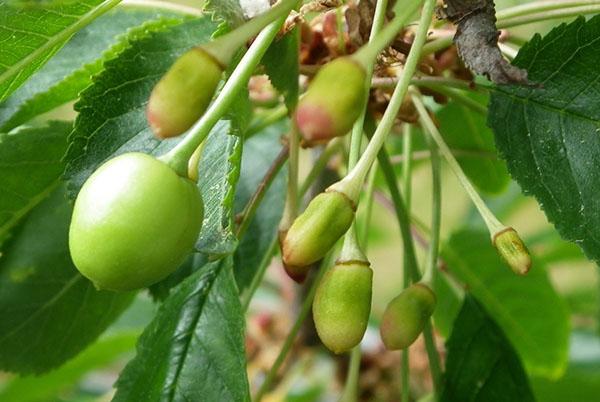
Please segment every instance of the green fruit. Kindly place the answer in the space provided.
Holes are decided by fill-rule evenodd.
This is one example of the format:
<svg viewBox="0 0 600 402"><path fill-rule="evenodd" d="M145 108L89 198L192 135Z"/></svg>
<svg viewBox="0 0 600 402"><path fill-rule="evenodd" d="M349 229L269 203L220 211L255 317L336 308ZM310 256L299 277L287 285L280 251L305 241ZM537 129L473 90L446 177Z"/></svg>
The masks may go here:
<svg viewBox="0 0 600 402"><path fill-rule="evenodd" d="M156 85L151 94L147 108L147 117L150 125L155 135L160 138L166 138L176 136L185 132L203 115L214 95L222 74L223 68L214 57L200 47L195 47L178 58L172 66Z"/></svg>
<svg viewBox="0 0 600 402"><path fill-rule="evenodd" d="M531 267L532 263L531 257L527 248L518 234L513 228L507 228L493 237L493 243L502 258L516 274L523 275L527 274Z"/></svg>
<svg viewBox="0 0 600 402"><path fill-rule="evenodd" d="M79 271L93 282L96 288L123 291L146 287L164 278L175 270L192 250L201 228L203 217L203 202L197 186L189 179L180 177L167 165L151 156L140 153L128 153L109 160L93 173L83 186L75 202L69 236L69 246L73 262Z"/></svg>
<svg viewBox="0 0 600 402"><path fill-rule="evenodd" d="M364 263L351 263L347 264L337 264L329 271L325 275L318 286L313 305L313 315L318 335L325 346L333 352L338 354L349 350L360 343L366 330L371 307L372 285L373 270Z"/></svg>
<svg viewBox="0 0 600 402"><path fill-rule="evenodd" d="M384 313L380 327L381 337L387 349L393 350L404 349L411 345L417 338L430 318L434 310L436 302L436 297L432 290L426 285L421 283L417 283L412 285L403 291L389 303Z"/></svg>
<svg viewBox="0 0 600 402"><path fill-rule="evenodd" d="M365 87L366 71L359 63L349 57L341 57L325 65L317 74L310 85L306 93L299 102L295 116L295 120L304 140L304 144L309 146L326 142L333 138L347 134L362 111Z"/></svg>
<svg viewBox="0 0 600 402"><path fill-rule="evenodd" d="M290 267L305 267L321 259L334 246L337 241L349 228L354 218L355 208L350 199L342 193L334 191L330 191L320 194L312 200L304 212L298 216L288 231L282 245L283 262Z"/></svg>

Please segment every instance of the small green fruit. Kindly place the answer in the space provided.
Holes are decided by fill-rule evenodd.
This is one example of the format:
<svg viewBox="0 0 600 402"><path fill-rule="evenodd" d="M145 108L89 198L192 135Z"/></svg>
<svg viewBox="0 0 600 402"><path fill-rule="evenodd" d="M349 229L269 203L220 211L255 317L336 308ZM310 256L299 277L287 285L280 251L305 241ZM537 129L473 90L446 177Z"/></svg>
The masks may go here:
<svg viewBox="0 0 600 402"><path fill-rule="evenodd" d="M146 287L164 278L175 270L192 250L202 225L203 215L203 202L197 186L191 180L179 176L167 165L151 156L140 153L128 153L109 160L90 176L83 186L75 202L69 236L69 246L73 262L79 271L93 282L97 288L122 291Z"/></svg>
<svg viewBox="0 0 600 402"><path fill-rule="evenodd" d="M213 97L222 74L223 68L214 57L200 47L195 47L178 58L172 66L156 85L151 94L147 108L147 117L150 125L155 135L160 138L167 138L177 136L188 130L204 113Z"/></svg>
<svg viewBox="0 0 600 402"><path fill-rule="evenodd" d="M434 311L436 300L435 294L429 287L422 283L416 283L404 290L388 304L383 316L380 328L381 337L387 349L394 350L404 349L410 346L417 338Z"/></svg>
<svg viewBox="0 0 600 402"><path fill-rule="evenodd" d="M329 191L320 194L312 200L304 212L298 216L288 231L282 245L283 260L286 265L293 267L305 267L321 259L334 246L337 241L349 228L354 218L355 208L350 199L340 192L334 191Z"/></svg>
<svg viewBox="0 0 600 402"><path fill-rule="evenodd" d="M342 136L348 133L361 112L363 105L366 75L365 69L357 62L349 57L341 57L327 64L319 71L310 85L304 97L302 97L298 105L295 117L298 128L304 138L304 144L309 146L326 142L335 137Z"/></svg>
<svg viewBox="0 0 600 402"><path fill-rule="evenodd" d="M366 330L371 307L372 285L372 269L364 263L351 263L347 264L337 264L329 271L325 275L318 286L313 305L313 315L318 335L325 346L333 352L338 354L349 350L360 343Z"/></svg>
<svg viewBox="0 0 600 402"><path fill-rule="evenodd" d="M506 229L496 234L493 238L493 243L502 258L516 274L523 275L527 274L531 267L532 263L531 257L527 248L518 234L513 228L506 228Z"/></svg>

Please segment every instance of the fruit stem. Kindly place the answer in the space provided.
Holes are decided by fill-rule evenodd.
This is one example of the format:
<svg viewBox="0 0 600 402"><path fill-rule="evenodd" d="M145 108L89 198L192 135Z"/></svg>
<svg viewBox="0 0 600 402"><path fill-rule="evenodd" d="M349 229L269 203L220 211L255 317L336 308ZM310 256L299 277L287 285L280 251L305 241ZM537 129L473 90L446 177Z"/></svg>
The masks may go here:
<svg viewBox="0 0 600 402"><path fill-rule="evenodd" d="M399 32L406 24L424 0L415 0L406 5L406 2L401 2L402 8L398 4L395 8L396 15L377 35L372 38L367 45L360 48L357 52L351 57L360 63L366 68L374 62L381 51L384 49L395 39ZM429 26L430 21L427 21L427 26Z"/></svg>
<svg viewBox="0 0 600 402"><path fill-rule="evenodd" d="M402 185L407 212L409 215L411 210L412 178L412 156L413 152L412 147L412 125L408 124L404 124L403 137L403 150L402 177ZM409 348L405 348L402 352L401 361L401 402L409 402L410 398L410 356ZM411 263L408 253L405 252L403 256L403 289L410 287L410 276L409 267Z"/></svg>
<svg viewBox="0 0 600 402"><path fill-rule="evenodd" d="M250 39L256 35L267 25L280 18L288 15L291 10L298 2L298 0L282 0L281 2L262 14L246 22L227 34L223 35L208 43L200 46L208 52L223 66L228 66L235 55Z"/></svg>
<svg viewBox="0 0 600 402"><path fill-rule="evenodd" d="M181 142L170 151L159 158L170 166L182 177L187 177L187 165L190 158L196 149L204 140L218 121L228 110L235 98L246 85L254 71L284 22L284 18L280 18L265 28L258 36L234 70L217 97L202 117L195 123Z"/></svg>
<svg viewBox="0 0 600 402"><path fill-rule="evenodd" d="M591 5L596 5L600 3L598 0L565 0L559 1L553 0L555 1L537 1L532 3L519 5L501 10L497 12L496 16L498 20L507 19L524 15L547 11L561 9L567 9L573 7Z"/></svg>
<svg viewBox="0 0 600 402"><path fill-rule="evenodd" d="M550 11L545 11L535 14L524 15L519 17L509 18L498 20L497 25L496 23L498 29L502 29L511 28L516 26L539 22L554 19L559 19L566 18L588 14L595 14L600 12L600 4L595 5L567 8Z"/></svg>
<svg viewBox="0 0 600 402"><path fill-rule="evenodd" d="M360 343L352 349L350 355L350 363L346 380L343 392L339 402L356 402L358 399L358 380L360 371L361 353Z"/></svg>
<svg viewBox="0 0 600 402"><path fill-rule="evenodd" d="M429 148L431 156L430 160L431 164L432 184L431 225L430 239L426 265L423 276L421 281L427 284L433 284L433 274L438 265L441 224L441 211L442 207L441 198L441 167L439 155L436 144L431 135L425 127L423 127L427 144Z"/></svg>
<svg viewBox="0 0 600 402"><path fill-rule="evenodd" d="M292 121L292 126L290 130L288 138L289 144L288 143L289 152L288 175L286 197L283 215L279 225L279 231L287 231L290 227L298 214L298 184L299 162L299 132L297 126Z"/></svg>
<svg viewBox="0 0 600 402"><path fill-rule="evenodd" d="M370 88L370 84L373 73L375 58L373 58L364 65L366 72L366 77L364 87L364 94L363 98L362 111L353 126L351 136L351 143L348 162L348 170L350 171L355 166L359 159L364 128L364 123ZM369 261L361 250L357 237L355 221L354 221L344 238L343 246L340 257L341 261L359 260L360 261ZM369 43L368 47L375 42L378 35L384 24L388 0L378 0L376 6L373 23L370 32Z"/></svg>
<svg viewBox="0 0 600 402"><path fill-rule="evenodd" d="M469 196L482 217L490 233L492 240L496 234L503 231L508 228L499 221L487 206L467 177L458 163L427 111L421 99L420 94L415 87L411 88L412 94L412 100L420 117L421 123L424 128L434 140L442 155L461 184Z"/></svg>
<svg viewBox="0 0 600 402"><path fill-rule="evenodd" d="M344 193L352 200L357 203L364 180L369 169L390 132L408 89L412 77L415 72L417 64L420 58L422 48L427 38L427 34L436 2L433 0L425 0L425 4L423 8L417 32L400 78L385 112L383 117L365 151L356 165L348 174L345 178L332 185L330 189Z"/></svg>
<svg viewBox="0 0 600 402"><path fill-rule="evenodd" d="M256 395L253 399L254 402L260 402L265 393L268 391L282 364L285 360L302 325L311 310L314 297L318 286L323 276L328 270L331 264L331 252L322 260L320 268L317 274L314 278L308 293L301 306L300 311L296 320L284 342L282 347L276 359L264 380Z"/></svg>

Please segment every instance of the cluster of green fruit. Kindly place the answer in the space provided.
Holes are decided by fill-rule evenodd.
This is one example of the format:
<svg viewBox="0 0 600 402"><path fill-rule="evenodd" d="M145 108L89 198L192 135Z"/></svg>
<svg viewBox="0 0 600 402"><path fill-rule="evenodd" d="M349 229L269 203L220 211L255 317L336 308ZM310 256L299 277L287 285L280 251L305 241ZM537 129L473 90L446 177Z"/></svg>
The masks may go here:
<svg viewBox="0 0 600 402"><path fill-rule="evenodd" d="M88 178L77 197L70 230L70 250L75 266L100 289L123 291L144 288L161 280L174 271L192 251L202 227L203 201L193 176L173 168L168 158L157 158L139 153L128 153L109 160ZM210 105L225 68L230 64L236 51L268 23L287 14L295 4L296 0L284 0L270 11L210 43L195 47L179 57L153 89L147 108L148 123L158 138L168 138L194 131L193 127ZM306 146L321 144L348 133L364 107L367 71L377 55L395 36L404 21L391 21L378 38L352 55L338 58L322 67L299 102L293 118ZM371 306L372 271L367 261L340 261L326 273L319 285L313 305L314 318L319 336L327 347L337 353L349 350L360 342L365 332ZM312 200L305 210L280 237L284 268L295 281L302 282L312 264L322 259L349 229L354 221L358 196L338 183ZM436 296L425 283L420 282L408 287L388 305L383 317L380 336L389 349L405 349L417 338L429 320L435 306ZM197 162L192 162L190 171L197 170Z"/></svg>

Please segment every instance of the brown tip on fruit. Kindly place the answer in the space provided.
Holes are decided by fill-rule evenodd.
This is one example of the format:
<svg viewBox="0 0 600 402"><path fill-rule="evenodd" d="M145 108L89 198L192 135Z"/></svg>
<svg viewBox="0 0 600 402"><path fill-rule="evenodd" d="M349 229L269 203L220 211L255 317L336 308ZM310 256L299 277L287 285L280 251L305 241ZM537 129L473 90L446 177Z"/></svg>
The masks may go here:
<svg viewBox="0 0 600 402"><path fill-rule="evenodd" d="M516 231L510 227L507 228L497 233L493 237L492 242L495 247L502 258L512 270L515 273L519 275L526 275L531 268L532 262L530 254L526 246Z"/></svg>
<svg viewBox="0 0 600 402"><path fill-rule="evenodd" d="M278 234L278 238L281 252L282 256L282 264L287 275L298 284L302 284L306 279L309 268L307 267L300 267L291 265L286 263L286 255L284 247L285 238L287 234L288 230L279 230Z"/></svg>
<svg viewBox="0 0 600 402"><path fill-rule="evenodd" d="M310 147L327 142L335 136L333 122L328 112L319 106L307 104L300 104L296 112L295 119L299 130L303 138L302 145L306 147Z"/></svg>

